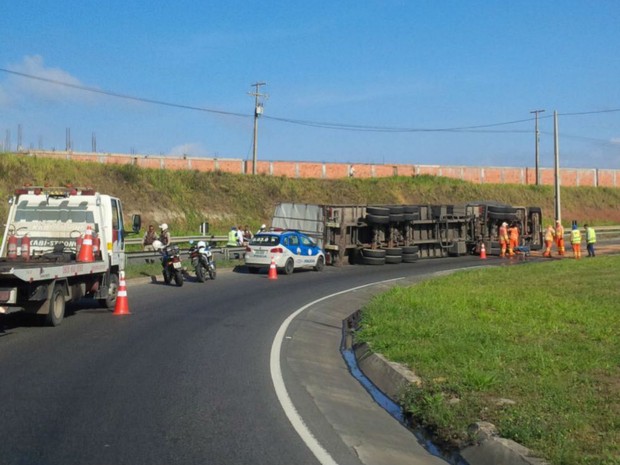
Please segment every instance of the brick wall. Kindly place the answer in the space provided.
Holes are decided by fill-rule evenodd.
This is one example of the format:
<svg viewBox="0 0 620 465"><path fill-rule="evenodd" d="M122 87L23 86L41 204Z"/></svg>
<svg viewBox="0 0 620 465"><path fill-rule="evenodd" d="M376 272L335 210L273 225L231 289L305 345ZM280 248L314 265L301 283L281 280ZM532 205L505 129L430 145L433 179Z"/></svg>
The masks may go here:
<svg viewBox="0 0 620 465"><path fill-rule="evenodd" d="M486 167L389 164L359 164L281 161L261 161L257 162L257 174L298 178L312 178L335 179L348 177L352 166L355 178L432 175L449 177L477 183L535 184L535 168L497 167ZM68 152L31 151L19 154L34 157L47 157L78 161L86 161L117 164L133 164L143 168L179 170L218 171L240 174L252 174L252 160L161 156ZM561 168L560 172L561 186L581 186L620 187L620 170L606 169L587 169ZM540 168L539 172L542 185L554 185L554 168Z"/></svg>

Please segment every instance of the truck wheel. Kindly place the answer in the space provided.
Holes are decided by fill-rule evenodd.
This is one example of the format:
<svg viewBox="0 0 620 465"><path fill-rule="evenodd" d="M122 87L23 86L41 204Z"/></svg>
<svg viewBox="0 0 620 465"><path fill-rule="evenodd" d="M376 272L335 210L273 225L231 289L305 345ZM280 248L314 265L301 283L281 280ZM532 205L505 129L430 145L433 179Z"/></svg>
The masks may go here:
<svg viewBox="0 0 620 465"><path fill-rule="evenodd" d="M385 257L381 258L373 257L365 257L367 256L363 257L362 262L365 265L385 265L386 261Z"/></svg>
<svg viewBox="0 0 620 465"><path fill-rule="evenodd" d="M292 258L289 258L286 263L284 269L285 274L287 275L291 275L294 271L294 262Z"/></svg>
<svg viewBox="0 0 620 465"><path fill-rule="evenodd" d="M46 316L46 324L50 326L56 326L60 325L64 317L65 309L65 301L64 294L61 287L57 285L55 285L49 304L49 312Z"/></svg>
<svg viewBox="0 0 620 465"><path fill-rule="evenodd" d="M402 255L386 255L385 259L385 263L388 264L398 264L402 263L403 259Z"/></svg>
<svg viewBox="0 0 620 465"><path fill-rule="evenodd" d="M385 258L386 254L386 253L385 249L363 249L362 252L362 256L365 258Z"/></svg>
<svg viewBox="0 0 620 465"><path fill-rule="evenodd" d="M322 271L324 268L325 263L324 258L323 256L319 256L317 260L316 264L314 268L315 271Z"/></svg>
<svg viewBox="0 0 620 465"><path fill-rule="evenodd" d="M114 273L110 273L109 280L107 298L99 300L99 304L104 308L106 308L111 311L115 310L116 301L118 292L119 284L119 278L118 274Z"/></svg>
<svg viewBox="0 0 620 465"><path fill-rule="evenodd" d="M174 280L176 285L180 287L183 286L184 281L182 272L180 270L176 270L174 273Z"/></svg>

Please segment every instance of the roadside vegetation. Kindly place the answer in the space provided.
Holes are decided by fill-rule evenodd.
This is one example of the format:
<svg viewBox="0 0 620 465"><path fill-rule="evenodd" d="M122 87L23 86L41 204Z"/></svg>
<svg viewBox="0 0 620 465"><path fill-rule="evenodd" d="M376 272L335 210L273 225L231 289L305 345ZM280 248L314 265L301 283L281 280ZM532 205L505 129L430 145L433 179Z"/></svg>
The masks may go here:
<svg viewBox="0 0 620 465"><path fill-rule="evenodd" d="M553 213L553 186L482 185L447 178L428 176L363 179L359 178L334 180L316 179L296 179L263 175L253 176L214 172L208 173L188 170L174 171L141 168L131 165L109 165L92 162L80 162L0 153L0 199L6 199L20 184L89 186L121 198L124 204L126 221L130 221L132 214L141 214L143 226L165 222L169 224L173 235L197 234L200 223L209 222L212 235L225 235L233 225L249 225L254 231L263 223L269 223L275 204L281 202L354 204L455 204L480 200L492 200L515 205L541 206L546 221L551 221ZM569 221L573 219L595 225L620 224L620 189L579 187L570 189L562 187L562 215ZM0 202L0 216L5 217L9 207L6 202Z"/></svg>
<svg viewBox="0 0 620 465"><path fill-rule="evenodd" d="M423 380L403 394L402 405L416 423L432 430L439 441L457 447L468 441L467 426L477 421L487 421L496 425L502 437L512 439L541 454L554 465L583 464L611 465L620 463L620 311L620 256L603 256L592 259L555 261L463 271L426 281L410 287L397 287L375 298L363 310L361 327L355 342L367 342L372 350L409 367Z"/></svg>

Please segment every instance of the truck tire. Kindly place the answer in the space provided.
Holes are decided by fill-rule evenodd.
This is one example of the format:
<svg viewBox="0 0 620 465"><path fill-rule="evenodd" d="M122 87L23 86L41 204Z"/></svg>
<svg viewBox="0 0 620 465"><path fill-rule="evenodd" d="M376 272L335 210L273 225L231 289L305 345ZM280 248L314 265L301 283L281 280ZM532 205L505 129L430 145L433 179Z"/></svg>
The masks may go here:
<svg viewBox="0 0 620 465"><path fill-rule="evenodd" d="M406 254L414 254L419 252L419 246L414 246L403 246L402 248L402 252L403 256Z"/></svg>
<svg viewBox="0 0 620 465"><path fill-rule="evenodd" d="M180 270L176 270L174 273L174 278L175 284L179 287L183 286L184 281L182 271Z"/></svg>
<svg viewBox="0 0 620 465"><path fill-rule="evenodd" d="M402 261L405 263L413 263L418 261L419 257L419 252L414 252L416 253L403 253L402 257Z"/></svg>
<svg viewBox="0 0 620 465"><path fill-rule="evenodd" d="M366 218L367 223L372 224L388 224L390 221L390 215L380 215L368 214L367 213Z"/></svg>
<svg viewBox="0 0 620 465"><path fill-rule="evenodd" d="M385 251L386 258L390 256L397 257L402 257L402 252L403 254L402 248L398 247L393 247L391 248L386 248Z"/></svg>
<svg viewBox="0 0 620 465"><path fill-rule="evenodd" d="M365 258L385 258L386 254L386 253L385 249L362 249L362 256Z"/></svg>
<svg viewBox="0 0 620 465"><path fill-rule="evenodd" d="M362 263L366 265L384 265L386 262L386 258L384 257L379 258L375 257L363 257L362 259Z"/></svg>
<svg viewBox="0 0 620 465"><path fill-rule="evenodd" d="M284 268L284 272L286 275L290 275L293 274L294 270L294 262L292 258L289 258L286 262Z"/></svg>
<svg viewBox="0 0 620 465"><path fill-rule="evenodd" d="M372 206L368 206L366 209L367 214L378 216L388 216L390 212L390 209L386 207Z"/></svg>
<svg viewBox="0 0 620 465"><path fill-rule="evenodd" d="M385 259L385 263L388 264L398 264L402 263L403 259L402 255L397 255L399 256L393 255L386 255Z"/></svg>
<svg viewBox="0 0 620 465"><path fill-rule="evenodd" d="M389 216L389 221L395 223L399 223L404 221L405 219L405 214L403 213L390 213Z"/></svg>
<svg viewBox="0 0 620 465"><path fill-rule="evenodd" d="M118 292L119 284L119 278L118 274L114 273L110 273L109 278L108 289L108 293L106 299L100 299L99 304L104 308L106 308L111 311L115 310L116 301Z"/></svg>
<svg viewBox="0 0 620 465"><path fill-rule="evenodd" d="M65 302L64 293L60 285L55 285L49 302L49 311L45 318L46 324L55 327L60 325L64 317L65 309Z"/></svg>

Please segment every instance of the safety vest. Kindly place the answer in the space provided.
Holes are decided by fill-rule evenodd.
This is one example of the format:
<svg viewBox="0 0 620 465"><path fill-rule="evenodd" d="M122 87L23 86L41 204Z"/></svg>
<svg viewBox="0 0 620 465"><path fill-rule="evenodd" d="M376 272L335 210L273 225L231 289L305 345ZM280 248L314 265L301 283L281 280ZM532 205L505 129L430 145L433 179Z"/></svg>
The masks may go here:
<svg viewBox="0 0 620 465"><path fill-rule="evenodd" d="M562 225L557 225L555 231L556 233L556 237L559 239L563 238L564 234L564 229Z"/></svg>
<svg viewBox="0 0 620 465"><path fill-rule="evenodd" d="M554 235L555 237L555 232L553 228L552 227L548 227L545 232L545 241L553 241Z"/></svg>
<svg viewBox="0 0 620 465"><path fill-rule="evenodd" d="M238 245L237 238L237 234L236 230L230 230L228 234L228 239L227 246L235 247Z"/></svg>
<svg viewBox="0 0 620 465"><path fill-rule="evenodd" d="M571 243L573 244L577 244L581 243L581 234L579 230L577 229L575 229L571 231Z"/></svg>
<svg viewBox="0 0 620 465"><path fill-rule="evenodd" d="M508 239L508 235L507 228L504 226L500 226L499 231L499 237L500 241L507 241Z"/></svg>
<svg viewBox="0 0 620 465"><path fill-rule="evenodd" d="M596 234L594 229L590 227L589 227L587 228L586 229L586 240L588 244L591 244L596 243Z"/></svg>
<svg viewBox="0 0 620 465"><path fill-rule="evenodd" d="M518 241L519 237L519 232L517 227L516 226L508 229L509 233L509 236L510 240Z"/></svg>

